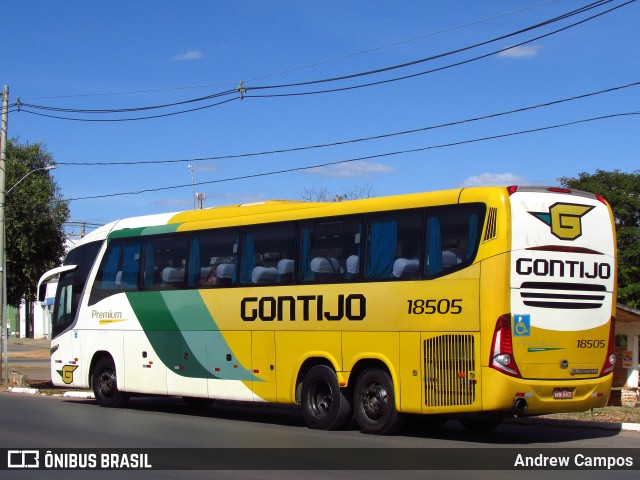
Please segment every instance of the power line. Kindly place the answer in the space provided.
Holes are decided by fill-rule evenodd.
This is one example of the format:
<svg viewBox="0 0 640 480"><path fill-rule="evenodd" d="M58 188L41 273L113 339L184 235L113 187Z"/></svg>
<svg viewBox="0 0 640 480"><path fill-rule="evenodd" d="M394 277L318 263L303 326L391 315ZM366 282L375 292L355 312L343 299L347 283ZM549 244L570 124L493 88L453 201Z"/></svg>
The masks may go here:
<svg viewBox="0 0 640 480"><path fill-rule="evenodd" d="M136 107L116 109L74 109L57 107L43 106L20 102L15 104L18 108L29 107L49 111L73 113L94 114L127 113L171 107L208 100L228 95L237 92L233 89L206 96L183 101L157 105L142 107Z"/></svg>
<svg viewBox="0 0 640 480"><path fill-rule="evenodd" d="M297 87L345 80L362 77L404 68L442 58L460 53L503 40L546 26L602 6L615 0L599 0L586 6L576 9L540 23L488 40L464 47L439 54L399 64L362 72L316 80L294 83L256 87L247 87L247 91L256 90ZM577 23L563 28L545 35L548 36L592 19L626 5L627 4L623 4ZM635 2L637 0L629 0L627 3ZM537 40L537 38L529 41Z"/></svg>
<svg viewBox="0 0 640 480"><path fill-rule="evenodd" d="M140 161L110 162L57 162L58 165L75 166L116 166L149 165L180 163L242 158L303 151L370 141L416 133L475 122L523 112L588 98L629 88L639 86L640 81L592 92L543 103L477 117L401 131L359 138L320 144L258 152L184 159Z"/></svg>
<svg viewBox="0 0 640 480"><path fill-rule="evenodd" d="M548 126L467 140L398 151L370 155L338 161L329 162L308 166L291 168L254 174L202 182L146 189L135 191L80 197L64 199L68 202L93 199L106 198L156 192L189 187L221 183L232 181L244 180L295 172L360 161L376 159L393 156L427 151L437 149L446 148L528 134L597 121L608 119L640 115L640 111L630 112L606 115Z"/></svg>
<svg viewBox="0 0 640 480"><path fill-rule="evenodd" d="M194 108L163 114L141 117L128 118L110 119L88 119L68 117L39 113L25 109L21 109L20 111L35 115L49 118L62 120L82 122L118 122L137 121L161 118L173 116L202 110L218 106L241 99L240 97L234 97L229 99L216 103Z"/></svg>
<svg viewBox="0 0 640 480"><path fill-rule="evenodd" d="M560 0L550 0L493 16L443 29L414 37L348 54L330 59L324 60L278 72L246 80L247 83L274 77L322 65L389 48L445 33L501 18L537 8L558 2ZM225 82L221 83L151 89L133 90L115 92L110 92L49 96L24 97L25 100L53 99L66 98L76 98L98 96L109 96L126 95L144 93L152 93L205 88L236 85L238 82Z"/></svg>
<svg viewBox="0 0 640 480"><path fill-rule="evenodd" d="M553 18L509 34L459 49L401 64L374 70L336 77L290 84L252 87L246 87L242 85L237 89L241 96L231 99L202 107L164 114L132 118L104 119L86 119L45 114L26 109L21 110L27 113L57 119L74 121L95 122L120 122L136 120L142 120L165 117L191 112L221 105L235 99L248 97L253 98L296 96L337 92L379 85L403 80L470 63L537 40L550 36L594 19L635 2L637 0L629 0L625 3L562 28L506 48L501 49L470 59L427 71L381 81L347 87L309 92L288 93L265 95L245 95L246 91L296 87L338 81L376 74L407 67L441 58L482 46L551 24L608 4L615 0L599 0L583 7L578 8ZM25 105L32 108L59 111L82 114L87 113L121 113L125 111L139 111L150 108L163 108L163 106L143 107L138 107L134 109L96 110L63 109L56 107L48 107L31 104ZM201 98L212 98L233 93L229 90ZM181 104L200 101L200 98L177 103Z"/></svg>
<svg viewBox="0 0 640 480"><path fill-rule="evenodd" d="M341 92L391 83L421 76L441 71L460 66L493 56L511 49L525 45L577 26L618 9L636 1L637 0L629 0L628 2L588 18L553 31L513 45L462 61L456 62L448 65L412 74L379 81L345 87L312 91L292 93L261 95L245 95L245 98L273 98L312 95ZM324 81L307 82L280 86L262 87L248 87L246 91L270 88L277 88L310 85L310 84L324 82ZM444 56L450 55L452 52L432 57L430 59L442 58ZM455 53L476 47L467 47L453 52ZM483 45L493 41L489 41L475 46ZM356 78L354 77L341 77L344 78Z"/></svg>

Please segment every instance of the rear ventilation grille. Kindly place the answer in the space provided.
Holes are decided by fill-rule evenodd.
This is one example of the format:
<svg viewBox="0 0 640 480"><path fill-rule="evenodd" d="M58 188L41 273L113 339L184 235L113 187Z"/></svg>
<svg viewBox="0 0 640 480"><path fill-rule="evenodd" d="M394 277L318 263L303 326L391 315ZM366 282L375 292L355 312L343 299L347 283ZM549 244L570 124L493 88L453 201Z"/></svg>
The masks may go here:
<svg viewBox="0 0 640 480"><path fill-rule="evenodd" d="M566 283L546 282L525 282L521 284L520 295L524 305L532 307L560 309L596 309L602 307L605 299L606 290L606 286L594 284Z"/></svg>
<svg viewBox="0 0 640 480"><path fill-rule="evenodd" d="M476 400L476 380L474 354L474 335L455 335L444 335L429 339L425 341L425 405L432 407L470 405Z"/></svg>
<svg viewBox="0 0 640 480"><path fill-rule="evenodd" d="M484 242L497 238L497 208L491 207L488 212L487 221L484 238Z"/></svg>

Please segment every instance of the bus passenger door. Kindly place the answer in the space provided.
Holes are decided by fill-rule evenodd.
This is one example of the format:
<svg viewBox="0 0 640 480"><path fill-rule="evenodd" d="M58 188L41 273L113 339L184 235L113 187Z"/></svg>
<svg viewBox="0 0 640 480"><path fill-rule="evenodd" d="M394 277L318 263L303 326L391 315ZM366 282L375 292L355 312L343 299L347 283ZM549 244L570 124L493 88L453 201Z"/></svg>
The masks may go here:
<svg viewBox="0 0 640 480"><path fill-rule="evenodd" d="M252 331L252 364L254 376L253 385L253 391L254 401L268 401L273 402L277 401L276 388L275 349L275 337L273 331Z"/></svg>

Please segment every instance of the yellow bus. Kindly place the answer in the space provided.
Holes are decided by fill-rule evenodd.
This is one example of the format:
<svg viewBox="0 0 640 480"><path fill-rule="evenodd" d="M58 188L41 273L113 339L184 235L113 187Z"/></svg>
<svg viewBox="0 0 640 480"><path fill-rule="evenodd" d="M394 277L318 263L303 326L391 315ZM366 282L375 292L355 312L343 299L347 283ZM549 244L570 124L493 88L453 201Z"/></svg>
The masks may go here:
<svg viewBox="0 0 640 480"><path fill-rule="evenodd" d="M98 404L109 407L123 406L130 396L147 394L181 396L191 404L205 405L217 399L299 405L309 428L340 429L354 418L365 433L388 434L398 431L408 414L432 415L431 419L456 417L469 429L492 429L505 417L587 410L607 404L612 379L616 288L616 246L613 216L605 200L590 193L543 187L479 187L332 203L271 201L125 219L106 225L86 236L69 253L62 266L47 272L40 280L39 293L50 278L59 276L52 319L51 374L54 385L93 389Z"/></svg>

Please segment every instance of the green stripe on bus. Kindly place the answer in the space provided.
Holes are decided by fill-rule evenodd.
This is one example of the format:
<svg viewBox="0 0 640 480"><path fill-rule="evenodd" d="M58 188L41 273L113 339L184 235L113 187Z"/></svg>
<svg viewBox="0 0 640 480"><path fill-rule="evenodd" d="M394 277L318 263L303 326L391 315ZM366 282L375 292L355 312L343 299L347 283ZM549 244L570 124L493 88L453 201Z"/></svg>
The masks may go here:
<svg viewBox="0 0 640 480"><path fill-rule="evenodd" d="M127 228L111 232L108 237L109 240L114 239L121 238L138 237L144 235L152 235L172 233L176 232L181 224L170 224L166 225L163 225L133 228Z"/></svg>
<svg viewBox="0 0 640 480"><path fill-rule="evenodd" d="M167 368L184 377L238 380L244 381L259 380L235 358L230 347L219 330L197 290L189 291L173 291L133 292L127 293L127 297L146 335L160 359ZM231 360L227 360L226 354L232 354Z"/></svg>

